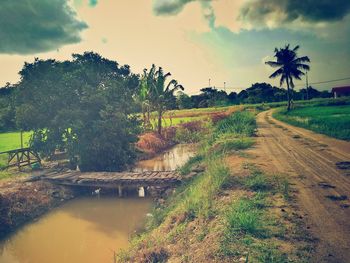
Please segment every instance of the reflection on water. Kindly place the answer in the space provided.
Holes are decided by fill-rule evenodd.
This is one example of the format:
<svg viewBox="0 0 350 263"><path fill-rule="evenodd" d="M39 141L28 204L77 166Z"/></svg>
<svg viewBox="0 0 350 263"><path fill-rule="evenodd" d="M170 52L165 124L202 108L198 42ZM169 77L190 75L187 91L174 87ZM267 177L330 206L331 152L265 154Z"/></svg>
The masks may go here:
<svg viewBox="0 0 350 263"><path fill-rule="evenodd" d="M151 208L151 200L146 198L127 198L107 197L99 198L87 197L73 200L41 217L38 221L26 225L9 237L0 242L0 263L108 263L113 261L114 252L127 247L130 235L144 223L146 214ZM137 171L160 170L173 170L182 165L194 154L194 147L189 145L177 145L168 151L152 159L139 162L133 170Z"/></svg>
<svg viewBox="0 0 350 263"><path fill-rule="evenodd" d="M143 224L146 214L150 210L151 204L151 200L142 198L126 198L120 199L115 197L101 198L81 198L73 200L49 213L38 221L27 225L20 229L15 234L0 242L0 263L76 263L81 262L86 263L107 262L113 262L113 251L117 251L128 246L128 239L133 232Z"/></svg>
<svg viewBox="0 0 350 263"><path fill-rule="evenodd" d="M195 154L195 146L186 144L178 144L169 150L151 159L138 162L133 170L133 171L137 172L148 171L161 171L174 170L179 167L186 163L189 158Z"/></svg>

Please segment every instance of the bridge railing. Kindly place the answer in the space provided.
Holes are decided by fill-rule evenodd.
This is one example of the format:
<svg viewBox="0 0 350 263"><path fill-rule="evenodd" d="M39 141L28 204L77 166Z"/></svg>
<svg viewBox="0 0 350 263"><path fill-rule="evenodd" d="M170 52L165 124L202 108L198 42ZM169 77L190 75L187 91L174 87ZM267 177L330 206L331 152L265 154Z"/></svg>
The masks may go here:
<svg viewBox="0 0 350 263"><path fill-rule="evenodd" d="M8 168L17 166L19 170L21 167L31 165L37 163L41 163L41 161L40 157L37 152L36 152L32 149L28 147L29 148L23 148L0 152L0 155L8 155L7 161L7 165L3 167L2 168L2 169L6 169Z"/></svg>

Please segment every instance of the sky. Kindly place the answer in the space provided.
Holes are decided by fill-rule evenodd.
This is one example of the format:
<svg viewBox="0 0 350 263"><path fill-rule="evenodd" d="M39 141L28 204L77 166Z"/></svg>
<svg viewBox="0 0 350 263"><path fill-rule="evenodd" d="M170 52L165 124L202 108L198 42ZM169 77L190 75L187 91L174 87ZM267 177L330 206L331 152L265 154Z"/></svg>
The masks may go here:
<svg viewBox="0 0 350 263"><path fill-rule="evenodd" d="M311 85L321 90L343 85L350 84L350 0L344 0L15 0L0 0L0 87L7 82L14 83L19 81L18 73L26 62L32 62L34 58L63 60L70 59L72 53L82 53L86 51L94 51L121 64L129 64L134 73L142 73L143 68L150 68L153 63L162 67L183 85L187 93L195 94L210 84L221 89L226 82L227 91L238 91L257 82L266 82L279 86L279 79L268 79L273 70L263 62L273 59L274 49L289 44L293 47L300 44L299 56L307 55L311 60L311 69L308 75L310 83L349 78L345 80ZM296 82L296 89L303 88L305 84L304 80Z"/></svg>

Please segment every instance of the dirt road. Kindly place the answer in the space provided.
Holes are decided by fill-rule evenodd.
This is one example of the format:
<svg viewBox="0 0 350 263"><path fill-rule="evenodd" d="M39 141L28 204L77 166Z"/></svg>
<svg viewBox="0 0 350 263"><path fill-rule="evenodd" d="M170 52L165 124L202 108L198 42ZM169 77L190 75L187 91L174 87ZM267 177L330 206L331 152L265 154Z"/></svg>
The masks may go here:
<svg viewBox="0 0 350 263"><path fill-rule="evenodd" d="M296 190L296 200L298 208L312 234L319 240L312 261L316 262L350 262L350 169L349 165L338 163L350 161L350 143L334 139L300 128L288 125L272 118L272 111L259 113L257 118L258 126L258 141L257 146L252 152L256 157L257 163L267 172L288 174Z"/></svg>

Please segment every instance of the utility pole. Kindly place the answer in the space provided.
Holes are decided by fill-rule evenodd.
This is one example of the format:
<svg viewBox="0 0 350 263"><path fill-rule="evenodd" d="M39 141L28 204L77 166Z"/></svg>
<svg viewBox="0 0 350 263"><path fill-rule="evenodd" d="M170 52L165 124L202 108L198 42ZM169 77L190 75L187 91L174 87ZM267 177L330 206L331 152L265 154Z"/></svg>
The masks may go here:
<svg viewBox="0 0 350 263"><path fill-rule="evenodd" d="M306 90L307 100L309 100L309 91L308 78L308 74L306 70Z"/></svg>
<svg viewBox="0 0 350 263"><path fill-rule="evenodd" d="M211 79L209 77L209 87L211 87Z"/></svg>
<svg viewBox="0 0 350 263"><path fill-rule="evenodd" d="M224 82L224 90L226 94L226 82Z"/></svg>

